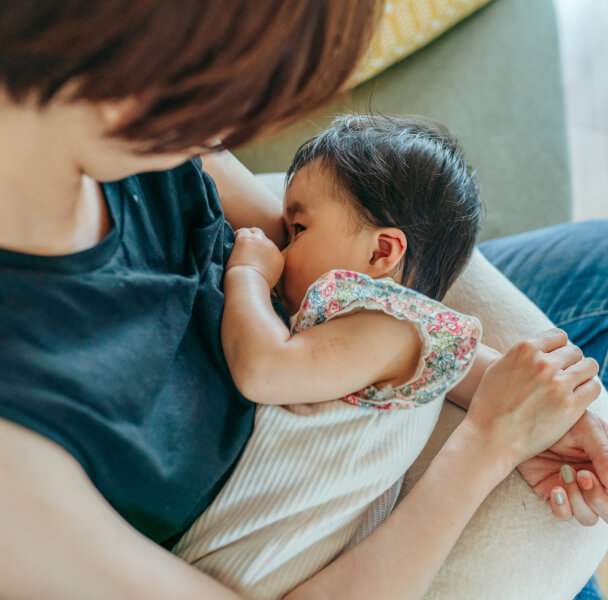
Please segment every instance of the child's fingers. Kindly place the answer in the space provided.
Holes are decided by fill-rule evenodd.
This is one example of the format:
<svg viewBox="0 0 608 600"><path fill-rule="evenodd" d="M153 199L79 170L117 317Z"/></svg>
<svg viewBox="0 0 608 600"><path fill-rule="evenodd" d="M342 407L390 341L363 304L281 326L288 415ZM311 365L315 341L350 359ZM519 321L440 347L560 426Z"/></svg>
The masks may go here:
<svg viewBox="0 0 608 600"><path fill-rule="evenodd" d="M238 239L244 240L245 239L251 239L252 235L251 229L247 228L240 228L235 231L235 238Z"/></svg>
<svg viewBox="0 0 608 600"><path fill-rule="evenodd" d="M264 233L260 228L254 227L249 228L245 227L244 228L240 228L235 231L236 236L242 235L240 236L251 236L266 237Z"/></svg>
<svg viewBox="0 0 608 600"><path fill-rule="evenodd" d="M596 524L598 520L597 514L590 508L577 480L577 472L569 465L563 465L560 471L560 478L567 495L573 515L583 526L592 526Z"/></svg>
<svg viewBox="0 0 608 600"><path fill-rule="evenodd" d="M249 230L252 235L252 236L256 237L260 239L267 239L265 234L264 234L263 230L257 227L251 227L253 228L249 228Z"/></svg>
<svg viewBox="0 0 608 600"><path fill-rule="evenodd" d="M560 487L556 487L552 489L549 499L549 503L554 516L560 520L566 521L571 519L573 515L571 507L568 498L568 496L564 489Z"/></svg>

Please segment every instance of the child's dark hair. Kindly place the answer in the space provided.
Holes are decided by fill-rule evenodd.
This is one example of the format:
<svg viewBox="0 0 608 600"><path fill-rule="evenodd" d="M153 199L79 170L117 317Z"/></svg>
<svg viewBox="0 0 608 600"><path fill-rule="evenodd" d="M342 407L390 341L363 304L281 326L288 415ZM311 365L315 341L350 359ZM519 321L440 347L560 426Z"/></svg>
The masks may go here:
<svg viewBox="0 0 608 600"><path fill-rule="evenodd" d="M315 161L330 169L339 189L346 192L350 198L361 225L375 227L396 227L403 231L408 242L404 258L402 284L440 301L471 257L481 227L482 209L476 176L464 161L460 146L442 124L417 117L390 117L375 115L344 115L334 120L330 128L304 143L298 150L287 171L287 182L304 166Z"/></svg>

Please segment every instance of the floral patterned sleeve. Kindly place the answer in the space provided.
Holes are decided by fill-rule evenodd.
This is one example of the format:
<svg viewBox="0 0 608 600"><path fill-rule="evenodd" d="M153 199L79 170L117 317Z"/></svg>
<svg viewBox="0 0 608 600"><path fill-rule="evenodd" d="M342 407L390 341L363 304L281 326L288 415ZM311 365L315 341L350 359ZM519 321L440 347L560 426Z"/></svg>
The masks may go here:
<svg viewBox="0 0 608 600"><path fill-rule="evenodd" d="M373 385L345 396L343 401L360 406L381 409L408 409L424 405L437 398L441 398L465 376L474 360L477 344L481 336L481 325L477 318L459 313L413 290L403 287L390 278L374 279L364 274L342 270L335 270L327 273L320 278L309 288L298 313L291 320L291 330L293 334L356 309L380 310L398 319L409 320L416 326L423 343L421 355L415 375L407 382L394 388L389 385L377 390Z"/></svg>

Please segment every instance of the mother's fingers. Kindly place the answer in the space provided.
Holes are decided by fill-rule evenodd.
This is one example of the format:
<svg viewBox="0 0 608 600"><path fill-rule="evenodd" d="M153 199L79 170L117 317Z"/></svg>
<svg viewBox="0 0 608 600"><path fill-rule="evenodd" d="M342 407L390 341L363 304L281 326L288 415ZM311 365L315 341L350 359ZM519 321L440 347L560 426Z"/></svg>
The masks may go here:
<svg viewBox="0 0 608 600"><path fill-rule="evenodd" d="M596 524L598 520L598 516L589 505L583 491L579 486L577 472L569 465L564 465L560 472L560 477L563 483L563 486L567 494L573 514L580 523L585 526L591 526Z"/></svg>
<svg viewBox="0 0 608 600"><path fill-rule="evenodd" d="M580 409L588 407L600 394L602 390L602 388L598 380L595 378L585 382L574 390L574 399L575 407Z"/></svg>
<svg viewBox="0 0 608 600"><path fill-rule="evenodd" d="M592 526L596 524L598 520L598 515L587 503L586 499L578 484L576 471L568 465L564 465L561 470L560 475L562 485L552 489L550 496L549 501L553 514L560 520L569 520L574 516L583 526Z"/></svg>
<svg viewBox="0 0 608 600"><path fill-rule="evenodd" d="M599 364L594 358L590 357L585 357L580 361L572 365L565 370L570 373L576 372L581 374L589 379L596 376L599 372Z"/></svg>
<svg viewBox="0 0 608 600"><path fill-rule="evenodd" d="M569 440L585 457L591 463L586 467L579 467L587 471L590 466L602 485L608 489L608 425L598 415L586 410L581 417L570 431ZM589 386L595 386L596 390L601 389L596 378L594 383ZM580 389L578 388L576 394Z"/></svg>
<svg viewBox="0 0 608 600"><path fill-rule="evenodd" d="M568 340L567 333L563 330L555 328L537 334L528 340L535 345L538 349L544 352L551 352L566 345Z"/></svg>
<svg viewBox="0 0 608 600"><path fill-rule="evenodd" d="M596 360L590 357L585 357L582 360L563 370L563 376L567 378L568 385L575 389L589 381L599 373L599 365ZM600 383L596 381L597 387Z"/></svg>
<svg viewBox="0 0 608 600"><path fill-rule="evenodd" d="M560 520L566 521L571 519L573 515L567 493L562 487L554 487L552 490L548 501L554 516Z"/></svg>
<svg viewBox="0 0 608 600"><path fill-rule="evenodd" d="M589 507L597 515L608 523L608 493L592 471L582 470L577 473L577 480L583 496L586 503Z"/></svg>
<svg viewBox="0 0 608 600"><path fill-rule="evenodd" d="M594 526L600 517L608 523L608 494L594 474L587 470L576 471L565 464L560 475L563 485L552 489L549 501L553 514L560 520L568 520L574 516L583 526Z"/></svg>
<svg viewBox="0 0 608 600"><path fill-rule="evenodd" d="M566 369L571 366L581 361L584 357L583 352L576 346L572 344L567 344L549 353L548 358L557 366L562 369Z"/></svg>
<svg viewBox="0 0 608 600"><path fill-rule="evenodd" d="M549 501L553 514L562 521L566 521L574 516L581 525L590 526L595 525L599 517L608 523L608 493L593 472L585 470L577 472L567 465L563 465L571 470L571 476L565 469L560 475L564 486L553 487Z"/></svg>

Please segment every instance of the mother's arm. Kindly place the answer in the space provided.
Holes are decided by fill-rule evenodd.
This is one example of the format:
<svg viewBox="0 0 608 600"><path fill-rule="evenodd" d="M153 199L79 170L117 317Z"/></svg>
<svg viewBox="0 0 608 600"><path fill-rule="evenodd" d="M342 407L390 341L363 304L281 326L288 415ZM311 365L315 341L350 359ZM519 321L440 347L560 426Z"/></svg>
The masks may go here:
<svg viewBox="0 0 608 600"><path fill-rule="evenodd" d="M103 498L92 484L77 461L60 446L33 432L0 418L0 557L0 598L67 600L86 598L92 600L167 600L174 597L183 600L237 600L240 596L224 588L139 533L124 521Z"/></svg>
<svg viewBox="0 0 608 600"><path fill-rule="evenodd" d="M282 204L284 177L271 178L272 186L265 185L263 179L253 174L237 159L228 151L220 151L206 154L202 156L203 168L214 180L216 184L226 219L235 230L242 228L259 227L280 248L284 247L286 240L286 233L283 221L282 210Z"/></svg>
<svg viewBox="0 0 608 600"><path fill-rule="evenodd" d="M565 523L558 522L544 501L536 495L518 472L514 471L486 499L467 526L427 593L424 600L438 600L448 597L452 598L489 597L497 599L521 599L551 598L555 600L571 600L586 582L607 552L608 525L602 521L592 528L582 526L573 520ZM468 267L448 293L443 302L462 312L475 315L483 322L484 343L503 351L532 332L546 329L552 325L548 318L476 250ZM447 438L465 415L462 409L450 403L446 403L434 433L422 454L407 474L402 492L404 496L422 475ZM590 407L591 411L608 421L608 395L605 389Z"/></svg>
<svg viewBox="0 0 608 600"><path fill-rule="evenodd" d="M65 450L37 434L0 418L0 463L2 470L0 481L0 509L2 534L0 538L0 598L61 600L145 600L235 600L242 598L139 534L112 509L93 486L80 466ZM473 453L463 440L450 452L459 456L448 456L449 446L442 453L420 487L420 494L425 495L440 482L448 495L467 497L443 512L446 528L434 534L435 553L428 552L437 568L476 507L498 481L488 457ZM390 531L377 541L383 546L381 554L369 551L362 555L383 563L383 572L396 580L403 571L398 561L391 559L390 550L397 547L402 553L405 538L416 544L429 529L430 511L446 501L436 497L434 502L417 502L422 522L414 522L415 512L403 515L402 526L408 535L396 541ZM297 592L297 598L321 599L320 590L333 590L327 597L337 600L351 598L347 585L352 580L361 549L365 550L371 542L366 540L345 564L347 568L323 573L322 579L312 590L304 589ZM475 477L465 479L465 456L477 465ZM412 580L412 592L428 584L431 577ZM421 597L418 593L407 598Z"/></svg>
<svg viewBox="0 0 608 600"><path fill-rule="evenodd" d="M375 533L295 590L291 598L344 599L379 597L387 599L421 598L464 526L482 500L518 462L545 447L556 431L566 431L595 395L592 390L570 393L590 377L589 371L569 374L556 385L561 369L565 367L558 350L550 356L544 354L563 346L563 338L549 331L536 342L523 344L507 353L482 381L465 422L455 430L415 489ZM235 600L239 597L146 539L119 517L94 488L77 462L61 447L35 433L0 418L0 463L2 470L0 493L1 534L0 539L0 598L67 600L79 598L146 600L205 598L209 600ZM555 392L550 403L540 402L550 389ZM530 425L530 415L541 413L540 422ZM513 378L514 371L523 376Z"/></svg>
<svg viewBox="0 0 608 600"><path fill-rule="evenodd" d="M504 351L533 332L545 330L553 325L543 312L486 260L480 252L476 251L463 276L457 281L444 300L448 304L466 313L478 316L482 321L484 342ZM608 420L608 394L604 392L569 433L551 449L564 456L564 463L571 457L577 463L591 463L600 481L608 490L608 427L604 421ZM546 481L537 486L539 479L532 481L525 472L526 479L543 498L547 498L552 485L560 485L556 477L551 478L551 485ZM468 405L468 399L462 395L455 398L457 404L465 409ZM608 521L608 502L604 502L599 515ZM493 358L490 350L489 359Z"/></svg>

